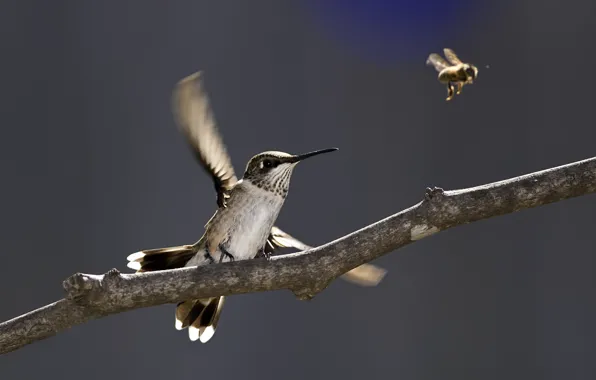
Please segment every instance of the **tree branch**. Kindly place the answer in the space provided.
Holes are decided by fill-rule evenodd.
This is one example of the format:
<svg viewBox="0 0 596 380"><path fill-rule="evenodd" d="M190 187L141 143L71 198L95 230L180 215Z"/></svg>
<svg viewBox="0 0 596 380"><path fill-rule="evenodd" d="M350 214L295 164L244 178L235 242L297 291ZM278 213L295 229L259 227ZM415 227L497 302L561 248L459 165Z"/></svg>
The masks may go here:
<svg viewBox="0 0 596 380"><path fill-rule="evenodd" d="M463 190L444 191L439 188L428 189L423 201L405 210L327 244L301 252L273 257L271 261L261 260L249 260L205 266L136 274L122 274L114 268L104 275L75 274L63 282L67 295L64 299L0 324L0 354L16 350L30 343L50 337L67 328L109 315L139 308L200 298L284 289L289 289L300 299L309 299L327 287L332 280L353 269L401 247L451 227L595 192L596 188L596 157L515 178Z"/></svg>

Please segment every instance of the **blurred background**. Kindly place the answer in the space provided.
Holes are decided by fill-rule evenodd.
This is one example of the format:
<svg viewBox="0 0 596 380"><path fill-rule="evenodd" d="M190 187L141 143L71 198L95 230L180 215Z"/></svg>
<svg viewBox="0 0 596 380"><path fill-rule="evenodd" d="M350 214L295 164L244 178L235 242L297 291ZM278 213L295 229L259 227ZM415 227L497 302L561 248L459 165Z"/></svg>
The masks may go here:
<svg viewBox="0 0 596 380"><path fill-rule="evenodd" d="M62 298L61 282L74 272L102 273L114 267L127 272L125 256L140 249L193 243L216 208L213 185L194 160L175 126L170 109L171 89L179 79L199 69L205 70L205 81L220 128L239 174L252 154L271 149L297 153L336 145L340 152L299 166L277 225L313 246L332 240L421 201L426 185L461 189L595 156L595 121L596 2L592 0L328 1L237 0L201 1L70 1L20 0L0 3L1 76L0 98L0 237L2 244L0 273L1 321ZM592 379L596 377L595 197L591 195L456 228L403 248L374 262L390 271L378 288L361 288L339 280L310 302L299 302L287 291L229 297L215 338L205 345L188 341L187 333L174 330L174 305L143 309L94 321L0 357L0 379L101 379L110 378L161 379L373 379ZM463 59L479 66L479 79L450 103L434 69L424 65L429 53L452 47Z"/></svg>

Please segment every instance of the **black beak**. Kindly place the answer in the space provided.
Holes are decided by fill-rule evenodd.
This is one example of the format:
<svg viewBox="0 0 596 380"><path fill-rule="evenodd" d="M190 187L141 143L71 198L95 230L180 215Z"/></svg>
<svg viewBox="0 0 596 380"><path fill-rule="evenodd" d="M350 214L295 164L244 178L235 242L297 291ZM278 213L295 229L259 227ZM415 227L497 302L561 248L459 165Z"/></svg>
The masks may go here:
<svg viewBox="0 0 596 380"><path fill-rule="evenodd" d="M291 157L289 161L293 163L296 163L308 158L321 154L333 152L338 150L338 148L327 148L329 149L325 149L302 154Z"/></svg>

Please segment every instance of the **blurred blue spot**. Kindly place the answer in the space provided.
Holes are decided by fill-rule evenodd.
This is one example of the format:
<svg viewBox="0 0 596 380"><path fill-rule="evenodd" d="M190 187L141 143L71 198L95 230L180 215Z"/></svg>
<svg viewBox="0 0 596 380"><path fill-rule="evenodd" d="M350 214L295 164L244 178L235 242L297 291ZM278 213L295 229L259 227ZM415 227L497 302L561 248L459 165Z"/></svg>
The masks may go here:
<svg viewBox="0 0 596 380"><path fill-rule="evenodd" d="M365 54L368 58L386 60L404 60L425 58L430 51L453 45L455 39L469 28L471 18L481 7L485 6L489 0L338 0L305 0L308 7L323 26L325 31L330 33L332 37L358 54Z"/></svg>

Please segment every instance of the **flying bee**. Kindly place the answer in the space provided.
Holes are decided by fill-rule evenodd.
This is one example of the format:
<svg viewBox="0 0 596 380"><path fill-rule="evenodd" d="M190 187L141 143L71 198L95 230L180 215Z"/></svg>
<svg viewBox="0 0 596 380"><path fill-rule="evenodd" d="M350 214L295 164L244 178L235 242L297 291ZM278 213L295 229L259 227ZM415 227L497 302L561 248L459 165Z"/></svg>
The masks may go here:
<svg viewBox="0 0 596 380"><path fill-rule="evenodd" d="M458 58L454 51L448 48L444 48L444 54L449 63L438 54L434 53L430 54L426 62L427 65L432 65L439 72L438 76L438 80L442 83L447 85L448 95L446 99L448 101L452 99L454 94L455 86L457 86L456 95L460 94L465 84L472 84L478 75L478 69L474 66L470 64L464 63Z"/></svg>

